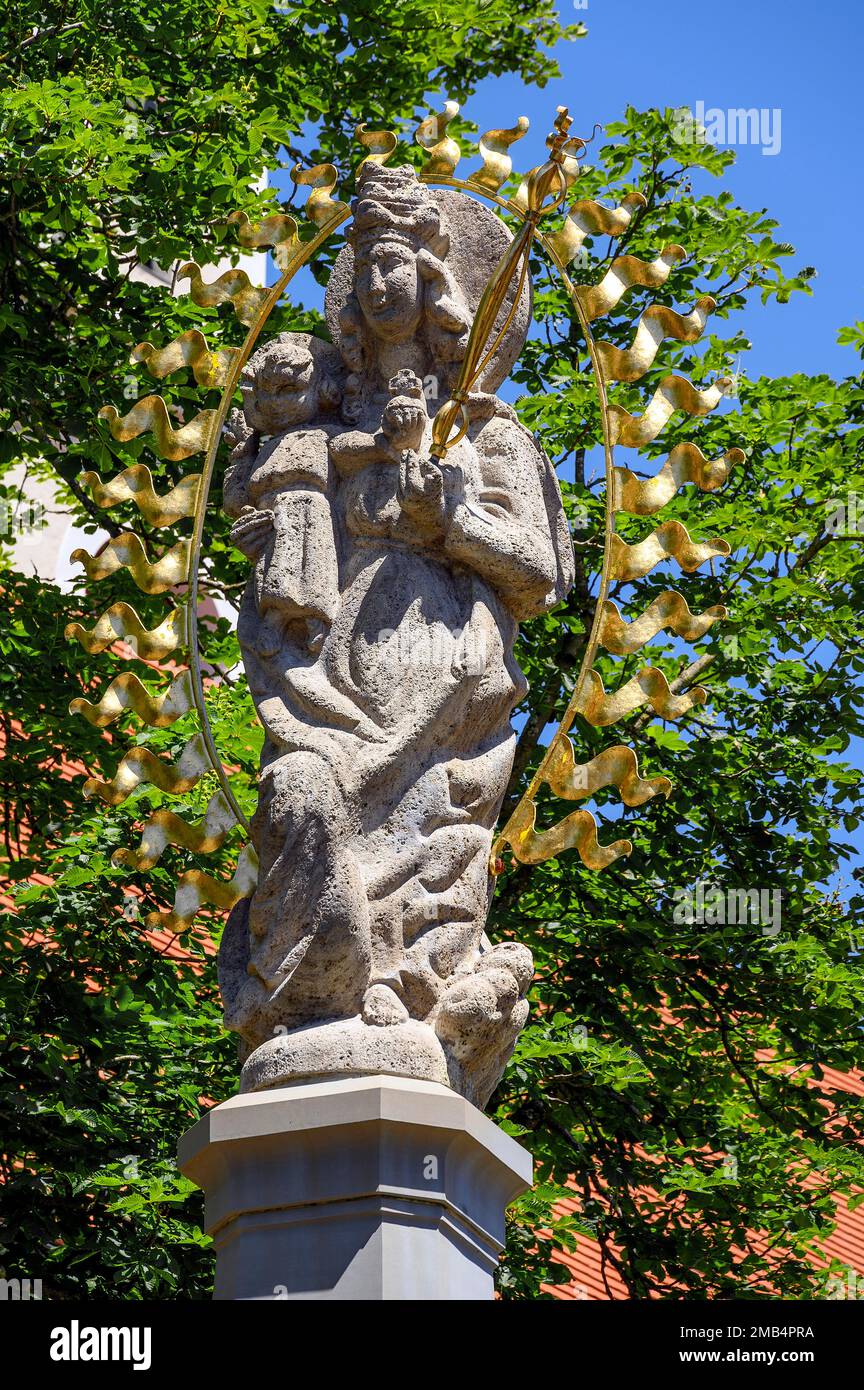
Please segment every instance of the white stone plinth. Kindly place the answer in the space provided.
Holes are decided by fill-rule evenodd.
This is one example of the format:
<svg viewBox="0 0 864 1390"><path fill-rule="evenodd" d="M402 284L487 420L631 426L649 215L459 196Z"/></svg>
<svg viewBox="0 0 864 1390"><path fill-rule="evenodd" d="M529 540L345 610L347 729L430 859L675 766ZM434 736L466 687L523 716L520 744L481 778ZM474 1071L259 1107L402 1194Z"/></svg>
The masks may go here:
<svg viewBox="0 0 864 1390"><path fill-rule="evenodd" d="M179 1142L180 1169L206 1192L206 1227L217 1249L215 1299L436 1300L485 1300L493 1297L493 1278L504 1239L504 1215L507 1205L532 1183L531 1156L474 1106L441 1084L390 1076L373 1076L320 1081L236 1096L208 1112Z"/></svg>

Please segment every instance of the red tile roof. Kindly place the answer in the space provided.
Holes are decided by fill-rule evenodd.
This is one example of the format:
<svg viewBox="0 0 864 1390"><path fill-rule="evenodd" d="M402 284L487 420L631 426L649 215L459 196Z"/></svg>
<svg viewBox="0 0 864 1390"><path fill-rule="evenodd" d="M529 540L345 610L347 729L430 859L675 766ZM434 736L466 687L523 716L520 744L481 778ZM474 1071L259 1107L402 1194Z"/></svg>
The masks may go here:
<svg viewBox="0 0 864 1390"><path fill-rule="evenodd" d="M557 1251L553 1258L561 1265L565 1282L542 1286L545 1292L557 1299L600 1300L625 1300L630 1296L626 1286L614 1267L608 1261L604 1271L601 1248L590 1236L579 1234L573 1252ZM864 1277L864 1204L851 1213L846 1200L838 1199L835 1230L822 1243L826 1265L834 1259ZM858 1096L864 1095L864 1073L854 1072L848 1074L826 1067L821 1080L809 1079L812 1086L826 1093L844 1092ZM560 1203L559 1212L578 1212L580 1205L578 1199ZM864 1281L857 1287L864 1295Z"/></svg>

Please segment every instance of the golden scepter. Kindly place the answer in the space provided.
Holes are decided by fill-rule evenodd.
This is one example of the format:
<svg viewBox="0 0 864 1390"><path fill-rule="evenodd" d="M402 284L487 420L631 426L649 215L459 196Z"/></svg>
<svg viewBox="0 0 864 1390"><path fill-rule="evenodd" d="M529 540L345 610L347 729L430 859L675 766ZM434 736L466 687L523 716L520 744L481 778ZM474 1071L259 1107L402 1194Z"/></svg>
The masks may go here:
<svg viewBox="0 0 864 1390"><path fill-rule="evenodd" d="M567 134L572 123L566 107L559 106L553 132L547 137L546 144L550 151L548 160L529 175L526 185L527 214L519 231L501 258L483 292L470 332L456 387L449 400L440 407L433 421L430 455L440 462L465 435L470 423L467 407L469 393L481 375L508 329L518 306L528 271L530 246L540 218L557 209L566 195L568 184L564 169L565 160L570 155L585 149L584 142ZM490 345L485 348L516 270L520 272L511 307L503 324ZM461 415L457 433L451 437L451 431Z"/></svg>

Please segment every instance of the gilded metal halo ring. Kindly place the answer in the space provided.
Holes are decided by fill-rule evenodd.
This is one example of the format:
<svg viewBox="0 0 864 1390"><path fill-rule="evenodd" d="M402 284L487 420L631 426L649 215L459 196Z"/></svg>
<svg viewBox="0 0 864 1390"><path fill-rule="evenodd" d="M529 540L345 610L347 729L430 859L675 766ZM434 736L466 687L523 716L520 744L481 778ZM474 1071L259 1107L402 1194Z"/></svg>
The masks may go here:
<svg viewBox="0 0 864 1390"><path fill-rule="evenodd" d="M188 666L168 671L169 684L154 696L131 671L115 677L97 701L78 698L72 707L96 727L106 727L131 710L150 727L165 728L190 711L197 711L200 727L172 766L142 747L127 750L111 780L89 779L84 790L115 806L146 781L169 795L183 795L210 772L218 787L201 822L189 827L175 814L157 810L145 826L141 849L125 854L126 863L143 868L169 844L199 854L214 852L237 825L247 837L232 880L217 879L194 867L180 874L172 910L151 915L147 924L176 932L186 930L204 905L224 910L255 889L256 863L246 816L218 751L209 715L199 642L198 597L203 535L222 431L250 354L290 280L350 217L350 206L334 197L337 171L324 163L295 179L311 188L306 210L315 231L301 241L294 218L276 213L255 226L243 212L231 216L242 248L270 248L281 275L270 289L253 287L244 271L233 267L208 284L194 261L180 267L194 303L209 307L229 301L246 332L242 346L211 352L198 328L162 349L142 342L131 357L160 379L185 364L202 391L221 387L221 403L174 430L162 397L146 396L123 417L110 406L101 412L113 437L121 442L151 431L157 455L177 460L205 453L201 474L190 474L160 499L145 465L134 464L106 483L90 472L85 481L98 506L136 505L151 525L167 529L183 518L193 519L193 535L154 561L134 531L82 561L94 580L125 566L143 592L176 591L170 616L150 632L129 604L113 604L90 631L70 622L66 633L95 654L121 640L140 659L163 662L185 645ZM641 415L632 415L609 398L610 385L639 380L650 369L663 338L695 343L714 304L706 295L686 317L663 306L649 306L641 316L629 349L594 340L591 323L611 312L631 286L660 288L684 253L680 246L665 247L653 262L619 254L597 285L575 286L567 271L588 236L621 237L645 198L633 190L611 209L588 199L573 202L560 228L530 233L562 280L584 335L593 369L603 439L605 479L604 554L594 618L571 699L515 810L495 836L490 869L500 872L505 846L523 864L535 864L575 848L587 867L600 870L632 850L628 839L600 845L595 817L585 808L573 811L548 830L536 829L536 798L543 787L562 800L585 800L604 787L615 787L628 807L670 792L668 777L641 778L633 751L622 744L607 747L585 764L577 764L571 733L578 717L594 728L607 727L646 705L664 719L679 719L708 697L703 687L675 695L662 672L648 665L617 689L607 693L593 663L601 648L612 655L631 655L661 630L693 641L727 614L720 604L694 615L682 594L667 590L629 622L608 599L612 584L639 578L669 557L689 573L710 558L729 553L725 541L695 542L677 521L663 523L641 541L628 546L616 532L616 512L645 517L661 509L685 483L712 492L744 458L735 448L712 462L693 444L677 444L658 475L644 480L614 462L615 446L637 447L654 439L677 410L696 418L712 411L729 388L724 379L701 391L675 374L663 378ZM458 107L452 103L421 124L427 157L418 178L431 186L459 190L521 220L535 222L528 205L530 182L545 166L529 170L513 194L501 192L512 178L511 148L528 130L523 117L512 128L491 130L478 140L483 165L463 180L455 175L462 147L445 132ZM384 165L398 146L395 133L360 128L356 131L367 161ZM576 175L554 160L559 189L541 212L544 220L561 207ZM471 414L462 397L458 430L447 449L466 437Z"/></svg>

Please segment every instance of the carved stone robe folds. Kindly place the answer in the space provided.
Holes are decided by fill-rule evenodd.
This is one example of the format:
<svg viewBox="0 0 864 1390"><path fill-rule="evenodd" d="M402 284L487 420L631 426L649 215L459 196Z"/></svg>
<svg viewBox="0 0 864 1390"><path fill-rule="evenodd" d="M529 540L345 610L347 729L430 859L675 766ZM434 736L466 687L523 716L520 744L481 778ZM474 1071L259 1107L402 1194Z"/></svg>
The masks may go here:
<svg viewBox="0 0 864 1390"><path fill-rule="evenodd" d="M515 942L490 948L483 935L490 894L489 858L492 833L512 764L515 738L509 716L527 688L512 652L518 623L558 603L572 581L572 551L552 466L509 408L485 390L469 399L470 430L440 467L429 459L430 425L417 371L451 373L471 310L448 279L451 361L442 366L419 327L400 345L398 328L369 314L363 370L344 378L342 419L320 411L263 446L269 457L295 461L284 472L286 489L305 486L315 523L297 533L297 511L266 484L267 538L243 602L239 631L250 686L267 735L254 833L261 863L259 887L230 917L219 961L227 1021L244 1039L243 1089L259 1089L312 1076L387 1072L443 1081L481 1105L488 1099L528 1012L523 996L531 977L530 954ZM363 254L375 258L401 216L396 243L403 263L405 209L434 221L437 257L457 238L428 191L408 185L405 171L375 170L373 176L381 235L369 248L353 243L359 277ZM238 527L253 525L264 487L256 473L257 438L245 447ZM281 624L279 573L293 575ZM417 233L406 247L415 258L430 241ZM410 366L384 381L400 350ZM338 603L325 603L338 567ZM317 596L298 616L297 594Z"/></svg>

